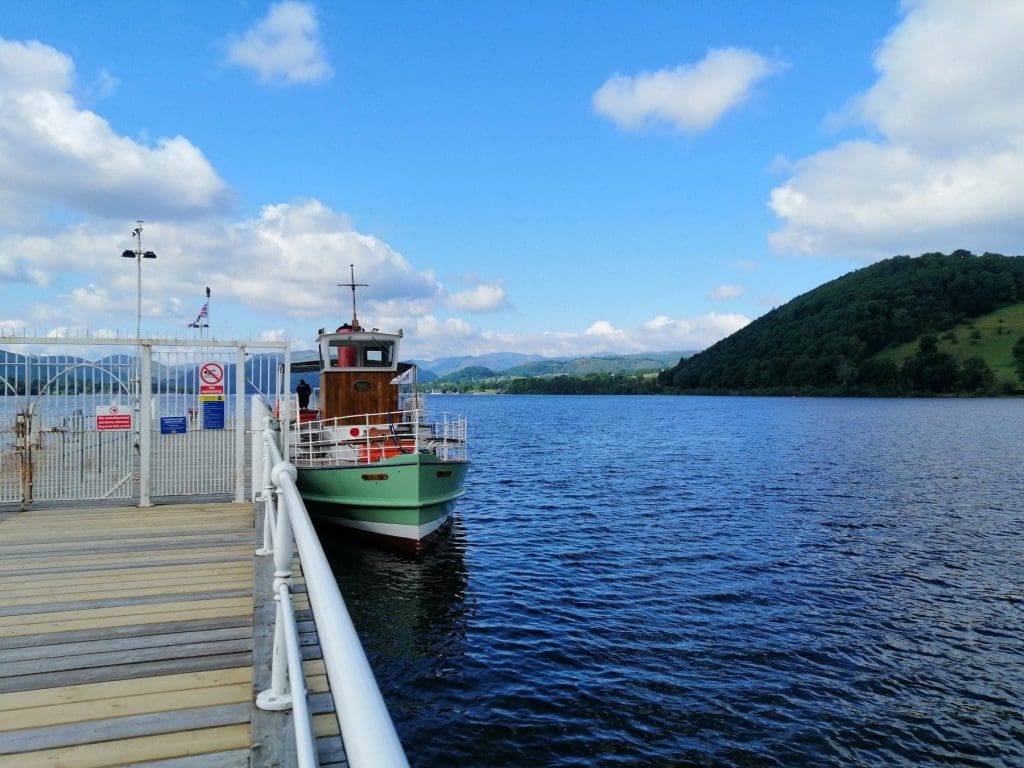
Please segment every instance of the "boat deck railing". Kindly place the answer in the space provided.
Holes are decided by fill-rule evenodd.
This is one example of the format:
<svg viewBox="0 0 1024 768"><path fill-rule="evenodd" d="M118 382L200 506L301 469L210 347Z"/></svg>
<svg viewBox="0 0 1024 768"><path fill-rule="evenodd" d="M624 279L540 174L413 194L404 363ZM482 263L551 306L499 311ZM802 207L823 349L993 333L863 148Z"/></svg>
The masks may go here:
<svg viewBox="0 0 1024 768"><path fill-rule="evenodd" d="M273 555L275 569L273 587L277 604L270 689L259 693L256 706L273 710L292 709L299 766L305 768L317 765L316 740L309 711L297 630L292 608L290 586L294 551L299 556L349 765L353 768L407 768L408 762L375 679L332 572L295 483L296 467L283 460L278 445L280 436L268 417L261 441L262 450L254 453L254 462L262 458L263 501L265 506L263 547L258 554Z"/></svg>
<svg viewBox="0 0 1024 768"><path fill-rule="evenodd" d="M465 418L442 414L439 419L427 422L422 408L333 418L324 420L298 421L292 425L289 442L294 463L303 468L344 464L369 464L404 454L430 453L445 461L467 461L467 422Z"/></svg>

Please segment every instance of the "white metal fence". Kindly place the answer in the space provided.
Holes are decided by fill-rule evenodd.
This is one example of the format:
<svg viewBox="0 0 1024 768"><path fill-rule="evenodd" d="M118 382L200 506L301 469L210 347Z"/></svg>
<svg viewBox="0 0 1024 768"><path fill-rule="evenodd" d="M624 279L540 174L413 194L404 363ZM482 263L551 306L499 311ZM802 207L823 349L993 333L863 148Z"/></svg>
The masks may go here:
<svg viewBox="0 0 1024 768"><path fill-rule="evenodd" d="M288 381L289 352L285 342L99 339L56 339L32 337L0 337L0 505L25 507L39 503L114 500L133 501L145 507L158 497L228 497L240 501L252 497L247 438L248 406L252 394L271 402L282 383Z"/></svg>

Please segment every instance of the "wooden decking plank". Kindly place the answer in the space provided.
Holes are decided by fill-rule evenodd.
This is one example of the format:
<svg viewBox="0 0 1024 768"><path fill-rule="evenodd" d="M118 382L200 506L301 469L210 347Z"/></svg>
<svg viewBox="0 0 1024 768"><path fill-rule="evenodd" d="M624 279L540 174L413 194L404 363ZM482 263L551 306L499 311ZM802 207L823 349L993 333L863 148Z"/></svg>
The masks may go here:
<svg viewBox="0 0 1024 768"><path fill-rule="evenodd" d="M179 565L169 568L150 569L140 568L98 571L84 573L71 571L36 579L5 579L0 588L0 601L7 603L22 596L43 595L62 591L68 593L113 591L133 587L146 588L174 582L183 584L204 583L210 580L232 578L251 583L253 571L250 563L245 562L225 563L212 563L199 566Z"/></svg>
<svg viewBox="0 0 1024 768"><path fill-rule="evenodd" d="M154 761L148 761L144 763L134 763L126 764L124 768L249 768L250 753L249 749L228 751ZM332 766L321 765L321 768L332 768Z"/></svg>
<svg viewBox="0 0 1024 768"><path fill-rule="evenodd" d="M139 550L172 545L191 548L210 542L218 543L248 536L253 532L247 524L228 523L212 526L188 525L172 528L162 525L152 525L135 528L100 527L92 528L80 528L75 522L66 524L73 527L72 531L61 530L62 526L55 526L49 530L33 529L31 536L23 535L7 526L6 535L0 547L5 555L32 554L52 549L73 554L74 550L81 549L87 551L94 547L109 549L128 548Z"/></svg>
<svg viewBox="0 0 1024 768"><path fill-rule="evenodd" d="M66 642L87 642L109 638L113 640L121 638L138 637L173 632L179 629L184 632L189 632L236 627L253 627L251 616L240 614L235 616L210 618L145 624L51 632L4 638L0 643L1 648L20 648L38 644L54 645Z"/></svg>
<svg viewBox="0 0 1024 768"><path fill-rule="evenodd" d="M0 678L65 671L76 669L89 669L117 664L122 665L162 660L230 654L252 650L252 638L246 638L193 643L183 643L127 650L107 651L71 656L60 656L44 659L34 659L7 663L0 670Z"/></svg>
<svg viewBox="0 0 1024 768"><path fill-rule="evenodd" d="M45 707L115 698L120 695L139 695L216 687L251 681L251 668L244 666L231 668L220 668L208 671L163 675L125 680L47 688L23 692L0 694L0 712L22 708Z"/></svg>
<svg viewBox="0 0 1024 768"><path fill-rule="evenodd" d="M163 660L91 669L82 669L9 678L0 678L0 693L4 693L116 680L212 670L251 664L252 652L207 656L188 659Z"/></svg>
<svg viewBox="0 0 1024 768"><path fill-rule="evenodd" d="M33 752L47 749L51 750L91 743L104 742L249 723L249 703L242 703L111 718L105 720L78 722L5 732L0 743L0 750L6 753Z"/></svg>
<svg viewBox="0 0 1024 768"><path fill-rule="evenodd" d="M170 564L178 561L196 559L209 556L228 559L233 555L251 560L253 550L248 546L231 545L223 547L203 547L189 548L173 547L160 549L158 559ZM61 558L60 568L68 570L76 566L103 565L109 567L112 563L120 566L135 563L150 563L153 559L152 553L136 553L132 551L120 551L111 553L72 555ZM6 560L1 575L16 575L23 571L35 571L53 562L53 557L34 557L18 561Z"/></svg>
<svg viewBox="0 0 1024 768"><path fill-rule="evenodd" d="M204 688L134 695L126 695L119 689L117 698L20 709L5 712L0 721L0 732L44 727L62 724L109 719L117 717L223 705L248 703L252 693L251 682L247 680L233 685L212 686ZM5 737L0 733L0 741Z"/></svg>
<svg viewBox="0 0 1024 768"><path fill-rule="evenodd" d="M233 554L229 557L219 556L215 554L176 559L158 559L147 562L139 562L125 563L119 566L118 570L133 568L141 568L239 562L250 562L252 558L252 552ZM70 569L65 565L19 570L16 575L20 577L27 576L68 573ZM81 572L111 570L111 563L101 563L77 566L74 571ZM0 578L16 574L0 571Z"/></svg>
<svg viewBox="0 0 1024 768"><path fill-rule="evenodd" d="M232 588L182 592L179 590L174 592L154 590L145 590L151 594L140 594L129 596L119 596L86 601L64 602L23 605L14 605L0 608L0 618L31 615L40 617L53 613L75 613L86 610L153 605L171 602L180 602L192 599L215 599L241 597L251 594L251 588L238 588L236 579L228 584Z"/></svg>
<svg viewBox="0 0 1024 768"><path fill-rule="evenodd" d="M348 766L344 751L343 742L340 736L330 736L328 737L318 738L316 742L318 761L321 767L329 765L335 765Z"/></svg>
<svg viewBox="0 0 1024 768"><path fill-rule="evenodd" d="M123 551L129 548L133 551L144 551L166 548L171 541L179 548L215 545L230 543L249 545L252 535L250 530L239 530L237 525L198 534L179 531L162 531L157 535L148 535L136 537L126 536L115 531L103 531L92 537L85 536L57 541L42 540L31 543L10 543L10 539L5 539L5 543L0 545L0 556L7 558L17 558L57 552L65 553ZM115 541L109 536L118 536Z"/></svg>
<svg viewBox="0 0 1024 768"><path fill-rule="evenodd" d="M212 543L216 545L229 542L249 543L252 531L249 526L230 523L213 526L188 525L174 528L151 526L128 529L110 528L80 528L74 522L67 525L75 526L73 531L61 531L59 525L50 530L34 529L31 536L22 535L8 527L0 551L4 556L35 555L48 551L58 551L73 555L78 551L100 553L104 550L130 549L134 551L142 551L154 548L164 548L172 545L181 548L192 548Z"/></svg>
<svg viewBox="0 0 1024 768"><path fill-rule="evenodd" d="M0 768L100 768L108 768L171 758L206 754L247 748L250 740L250 727L245 724L122 740L114 744L107 742L81 745L54 750L48 750L0 756Z"/></svg>
<svg viewBox="0 0 1024 768"><path fill-rule="evenodd" d="M34 659L44 659L61 656L78 656L102 651L122 651L153 647L244 638L253 638L252 628L248 626L241 626L201 631L189 631L141 636L134 636L116 639L105 637L91 641L38 645L0 650L0 676L3 675L3 664Z"/></svg>
<svg viewBox="0 0 1024 768"><path fill-rule="evenodd" d="M0 638L19 635L88 628L140 623L153 623L174 618L208 618L225 615L237 615L252 612L252 597L237 597L206 600L190 600L161 603L156 606L130 606L68 611L59 613L30 616L0 617Z"/></svg>
<svg viewBox="0 0 1024 768"><path fill-rule="evenodd" d="M62 589L56 585L46 589L30 590L20 594L0 595L0 613L25 606L50 606L52 610L66 610L71 608L53 608L54 604L69 606L75 602L85 602L84 598L90 597L94 600L112 600L151 596L196 593L206 594L227 589L251 588L251 579L244 573L205 577L183 572L181 578L166 579L161 583L122 580L97 584L80 584L76 581L71 581Z"/></svg>

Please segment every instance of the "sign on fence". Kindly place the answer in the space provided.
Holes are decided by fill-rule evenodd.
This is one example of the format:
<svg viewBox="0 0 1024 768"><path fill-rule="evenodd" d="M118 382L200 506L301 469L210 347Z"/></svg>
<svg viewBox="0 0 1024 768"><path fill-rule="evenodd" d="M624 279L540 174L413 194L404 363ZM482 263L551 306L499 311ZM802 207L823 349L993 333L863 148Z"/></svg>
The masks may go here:
<svg viewBox="0 0 1024 768"><path fill-rule="evenodd" d="M122 406L113 405L109 406L96 406L96 429L99 431L127 431L132 429L132 413Z"/></svg>
<svg viewBox="0 0 1024 768"><path fill-rule="evenodd" d="M187 420L185 416L160 417L160 434L178 434L187 432Z"/></svg>

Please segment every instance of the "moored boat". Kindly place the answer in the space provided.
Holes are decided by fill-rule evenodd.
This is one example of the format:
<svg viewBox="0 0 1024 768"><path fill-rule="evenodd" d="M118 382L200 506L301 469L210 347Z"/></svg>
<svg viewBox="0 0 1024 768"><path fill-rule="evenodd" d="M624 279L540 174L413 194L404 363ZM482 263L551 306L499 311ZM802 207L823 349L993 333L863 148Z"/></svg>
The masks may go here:
<svg viewBox="0 0 1024 768"><path fill-rule="evenodd" d="M361 328L355 311L355 282L352 274L353 320L330 333L321 329L317 339L318 359L308 364L293 364L293 372L317 371L320 379L314 406L305 401L309 393L300 391L298 415L290 424L290 451L298 472L297 485L311 513L319 519L374 538L388 545L418 553L451 522L456 500L465 494L464 483L468 465L466 420L459 418L426 419L425 398L419 394L416 366L397 360L403 332L389 333Z"/></svg>

